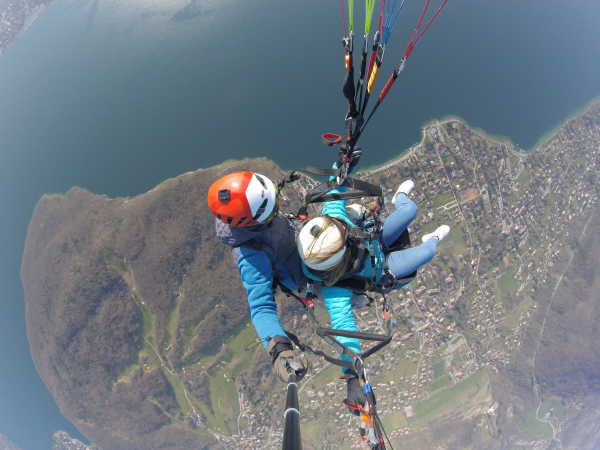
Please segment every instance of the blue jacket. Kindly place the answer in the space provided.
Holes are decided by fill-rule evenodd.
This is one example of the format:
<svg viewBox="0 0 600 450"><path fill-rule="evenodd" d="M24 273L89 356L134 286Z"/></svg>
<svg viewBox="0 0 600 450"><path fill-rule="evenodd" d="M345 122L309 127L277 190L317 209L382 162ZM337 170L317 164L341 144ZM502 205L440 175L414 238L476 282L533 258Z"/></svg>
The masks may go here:
<svg viewBox="0 0 600 450"><path fill-rule="evenodd" d="M273 279L274 269L278 273L280 278L286 279L285 286L293 290L300 288L293 280L285 268L275 260L273 263L265 251L243 247L233 248L234 258L239 270L243 285L247 292L247 297L250 310L250 318L262 343L266 347L271 337L278 336L286 336L279 319L276 303L273 296Z"/></svg>
<svg viewBox="0 0 600 450"><path fill-rule="evenodd" d="M267 228L259 230L231 227L217 219L215 223L217 237L226 244L232 247L234 261L239 270L243 285L247 292L247 297L250 309L250 317L260 339L266 347L270 338L276 336L286 336L280 324L276 303L273 297L274 280L277 276L277 281L292 291L306 286L307 280L302 271L300 258L298 254L295 241L296 229L295 221L282 215L276 215Z"/></svg>

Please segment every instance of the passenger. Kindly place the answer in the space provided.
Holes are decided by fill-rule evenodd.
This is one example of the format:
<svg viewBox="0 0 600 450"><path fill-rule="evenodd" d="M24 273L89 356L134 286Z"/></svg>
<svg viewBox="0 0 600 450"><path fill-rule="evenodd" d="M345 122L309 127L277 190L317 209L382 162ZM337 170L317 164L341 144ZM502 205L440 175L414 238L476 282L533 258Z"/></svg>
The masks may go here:
<svg viewBox="0 0 600 450"><path fill-rule="evenodd" d="M421 245L412 248L396 249L403 246L407 228L417 215L417 205L408 197L414 186L413 180L407 180L400 185L392 199L396 210L385 219L381 233L372 240L353 236L353 230L370 226L365 222L366 208L356 204L346 205L346 200L335 200L324 203L320 216L308 221L302 228L297 239L298 251L303 262L303 271L306 277L323 284L321 295L329 314L331 327L339 330L358 331L351 301L355 286L362 286L362 290L387 291L405 286L413 279L418 269L434 257L437 245L451 231L448 225L442 225L433 232L423 236ZM348 382L348 402L357 405L363 405L363 394L355 374L348 369L344 369ZM358 354L361 350L359 339L339 336L336 340Z"/></svg>

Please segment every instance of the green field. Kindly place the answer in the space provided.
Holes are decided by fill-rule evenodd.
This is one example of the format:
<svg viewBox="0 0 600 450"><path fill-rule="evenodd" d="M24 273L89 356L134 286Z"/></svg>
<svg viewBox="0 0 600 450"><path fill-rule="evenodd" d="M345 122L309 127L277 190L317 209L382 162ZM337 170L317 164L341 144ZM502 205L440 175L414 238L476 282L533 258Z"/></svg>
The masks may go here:
<svg viewBox="0 0 600 450"><path fill-rule="evenodd" d="M228 348L232 355L232 358L229 364L232 377L236 377L244 371L250 369L254 354L258 347L254 347L248 348L250 344L254 342L257 337L254 328L248 323L240 332L228 341Z"/></svg>
<svg viewBox="0 0 600 450"><path fill-rule="evenodd" d="M445 364L444 360L440 359L437 360L432 363L433 375L433 379L443 376L445 373Z"/></svg>
<svg viewBox="0 0 600 450"><path fill-rule="evenodd" d="M144 370L149 371L159 367L160 362L154 350L156 339L156 328L155 315L146 307L142 303L140 296L135 291L131 293L132 301L136 302L142 311L143 329L143 345L134 361L128 366L123 369L117 378L116 383L123 382L129 382L131 377L140 366L144 368Z"/></svg>
<svg viewBox="0 0 600 450"><path fill-rule="evenodd" d="M520 173L517 179L517 181L519 188L519 193L514 195L516 195L517 196L521 194L520 193L528 187L531 181L531 176L528 169L523 168Z"/></svg>
<svg viewBox="0 0 600 450"><path fill-rule="evenodd" d="M250 324L246 324L235 334L229 337L225 342L226 354L219 354L221 360L214 366L216 355L204 355L194 365L199 365L206 368L212 366L209 372L208 382L210 398L210 405L205 404L191 396L186 390L181 374L177 370L172 371L163 366L162 371L172 388L180 413L175 416L164 411L171 419L176 426L188 427L181 417L189 415L192 411L192 406L206 417L208 426L218 431L228 434L237 432L237 417L239 413L239 406L235 379L242 373L250 368L257 346L248 346L256 340L256 334ZM134 291L131 298L141 307L143 322L144 345L140 350L136 361L124 369L118 378L117 382L129 382L131 377L140 366L147 370L153 370L161 366L160 359L156 353L158 349L156 343L156 324L155 315L142 302L142 298ZM179 302L170 313L167 324L168 330L167 347L174 345L179 318Z"/></svg>
<svg viewBox="0 0 600 450"><path fill-rule="evenodd" d="M180 412L184 415L188 415L191 411L191 406L185 396L184 392L185 388L182 381L176 373L172 373L164 369L162 371L172 388L175 395L176 401L179 407Z"/></svg>
<svg viewBox="0 0 600 450"><path fill-rule="evenodd" d="M432 208L436 209L439 207L455 200L454 196L451 191L447 190L449 191L443 191L432 200Z"/></svg>
<svg viewBox="0 0 600 450"><path fill-rule="evenodd" d="M465 239L465 235L464 230L462 225L450 222L449 224L452 230L449 236L450 239L444 241L444 250L445 254L451 255L466 254L468 249L467 244ZM443 223L447 223L447 221Z"/></svg>
<svg viewBox="0 0 600 450"><path fill-rule="evenodd" d="M133 374L140 368L147 371L153 370L160 366L160 361L155 351L157 339L156 338L156 319L155 315L144 303L139 293L134 290L130 284L129 271L124 258L114 250L110 248L104 248L100 250L100 256L104 263L118 272L128 283L130 290L130 300L135 302L142 312L143 341L143 345L131 363L122 369L116 378L115 383L129 382Z"/></svg>
<svg viewBox="0 0 600 450"><path fill-rule="evenodd" d="M306 390L311 390L315 391L320 390L324 390L324 386L328 383L335 380L342 375L341 369L338 366L330 365L324 368L319 374L313 377L302 386L302 392L306 392ZM341 379L340 383L344 381Z"/></svg>
<svg viewBox="0 0 600 450"><path fill-rule="evenodd" d="M534 407L529 412L525 418L525 421L521 425L520 430L527 438L532 439L540 438L544 439L548 439L552 438L552 429L549 424L540 422L536 417L536 412Z"/></svg>
<svg viewBox="0 0 600 450"><path fill-rule="evenodd" d="M512 266L507 269L505 273L496 280L496 289L498 301L509 311L511 310L514 304L514 300L511 301L520 284L520 282L514 278L517 270L516 266Z"/></svg>
<svg viewBox="0 0 600 450"><path fill-rule="evenodd" d="M224 353L202 355L192 363L194 367L206 369L210 367L207 380L209 389L210 405L204 403L188 394L191 402L206 418L208 426L220 432L230 434L237 432L237 417L239 413L239 404L235 379L244 371L250 369L256 346L248 345L256 340L256 335L251 325L247 324L226 340L224 346L228 350ZM173 381L173 387L179 402L177 381ZM217 362L217 357L222 358Z"/></svg>
<svg viewBox="0 0 600 450"><path fill-rule="evenodd" d="M175 344L177 337L177 332L179 323L180 315L180 309L183 298L182 296L178 296L175 307L170 310L168 315L167 324L165 344L165 349L170 350Z"/></svg>
<svg viewBox="0 0 600 450"><path fill-rule="evenodd" d="M489 392L489 377L486 369L481 369L466 379L448 388L439 390L432 395L429 399L419 402L413 406L414 416L409 419L409 424L423 424L438 416L450 414L459 415L467 415L470 409L489 403L491 396Z"/></svg>
<svg viewBox="0 0 600 450"><path fill-rule="evenodd" d="M127 267L123 257L114 250L110 248L104 248L100 250L100 255L103 261L106 265L115 269L120 273L127 271Z"/></svg>
<svg viewBox="0 0 600 450"><path fill-rule="evenodd" d="M444 375L442 376L437 378L433 380L427 388L428 391L433 392L448 386L452 384L452 380L450 376L448 375Z"/></svg>
<svg viewBox="0 0 600 450"><path fill-rule="evenodd" d="M256 338L256 334L250 324L245 324L240 331L227 339L225 343L227 350L226 355L220 360L218 364L209 371L209 388L211 405L209 413L207 406L203 404L200 408L207 417L208 425L220 431L226 433L237 433L236 422L239 412L239 404L235 380L241 373L250 368L257 347L247 348ZM206 363L214 361L214 357L204 357L200 363Z"/></svg>
<svg viewBox="0 0 600 450"><path fill-rule="evenodd" d="M403 359L394 363L393 370L385 370L381 371L380 375L376 377L373 377L373 383L376 389L378 384L384 383L388 383L391 381L397 382L399 377L403 377L407 378L416 374L417 367L417 363L409 359Z"/></svg>
<svg viewBox="0 0 600 450"><path fill-rule="evenodd" d="M235 432L234 426L236 418L239 413L239 406L236 389L235 380L229 377L227 367L221 367L212 373L209 382L210 398L213 414L207 417L209 425L221 432L231 433Z"/></svg>
<svg viewBox="0 0 600 450"><path fill-rule="evenodd" d="M332 433L328 424L327 421L312 420L301 424L302 446L303 450L330 450L342 448L350 448L348 440L345 436L342 436L338 433Z"/></svg>
<svg viewBox="0 0 600 450"><path fill-rule="evenodd" d="M408 427L408 421L404 412L402 411L396 411L392 413L384 415L381 419L383 423L385 431L389 431L396 430L402 428Z"/></svg>
<svg viewBox="0 0 600 450"><path fill-rule="evenodd" d="M531 298L527 296L524 296L523 300L505 316L502 325L509 333L516 328L519 324L519 320L522 314L530 308L535 304Z"/></svg>
<svg viewBox="0 0 600 450"><path fill-rule="evenodd" d="M550 413L551 417L560 421L564 421L568 415L568 407L565 403L560 397L548 396L545 395L539 413L542 418L548 413Z"/></svg>

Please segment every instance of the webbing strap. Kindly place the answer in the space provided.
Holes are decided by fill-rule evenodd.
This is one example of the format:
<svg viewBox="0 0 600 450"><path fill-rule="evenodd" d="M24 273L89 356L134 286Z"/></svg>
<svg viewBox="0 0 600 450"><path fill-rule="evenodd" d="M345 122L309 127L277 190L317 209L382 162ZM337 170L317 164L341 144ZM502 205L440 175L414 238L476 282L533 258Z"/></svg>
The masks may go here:
<svg viewBox="0 0 600 450"><path fill-rule="evenodd" d="M362 180L355 179L348 176L341 185L334 182L322 183L306 193L305 200L306 204L326 202L336 200L358 199L366 197L374 197L383 198L383 192L380 186L375 185ZM338 192L336 193L328 192L338 187L347 187L351 189L344 192ZM321 169L324 170L331 170L329 169Z"/></svg>
<svg viewBox="0 0 600 450"><path fill-rule="evenodd" d="M296 335L288 330L284 330L292 342L303 352L307 351L315 355L323 358L327 361L335 365L351 369L354 367L352 362L336 358L333 357L320 350L316 350L307 344L302 343Z"/></svg>
<svg viewBox="0 0 600 450"><path fill-rule="evenodd" d="M298 170L309 173L310 174L322 176L337 176L338 174L337 170L335 169L331 169L319 168L312 166L306 166L306 167L299 169Z"/></svg>
<svg viewBox="0 0 600 450"><path fill-rule="evenodd" d="M327 184L330 190L336 187L348 187L362 190L366 196L381 196L383 192L380 186L358 179L351 177L347 177L341 184L333 183L329 183ZM311 166L308 166L297 170L319 176L329 176L334 177L338 176L338 170L330 168L319 168Z"/></svg>

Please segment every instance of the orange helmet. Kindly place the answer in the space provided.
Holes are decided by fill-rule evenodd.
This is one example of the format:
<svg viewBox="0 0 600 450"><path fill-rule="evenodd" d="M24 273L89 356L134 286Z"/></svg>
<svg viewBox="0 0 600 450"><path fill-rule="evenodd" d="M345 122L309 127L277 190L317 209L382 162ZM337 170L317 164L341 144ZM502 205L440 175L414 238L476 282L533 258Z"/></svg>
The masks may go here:
<svg viewBox="0 0 600 450"><path fill-rule="evenodd" d="M265 176L249 171L232 173L217 180L210 187L208 193L208 206L215 215L222 221L234 227L247 227L269 222L277 211L277 189L273 182Z"/></svg>

